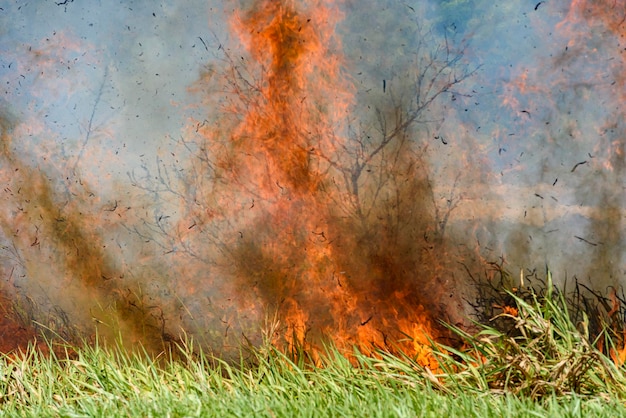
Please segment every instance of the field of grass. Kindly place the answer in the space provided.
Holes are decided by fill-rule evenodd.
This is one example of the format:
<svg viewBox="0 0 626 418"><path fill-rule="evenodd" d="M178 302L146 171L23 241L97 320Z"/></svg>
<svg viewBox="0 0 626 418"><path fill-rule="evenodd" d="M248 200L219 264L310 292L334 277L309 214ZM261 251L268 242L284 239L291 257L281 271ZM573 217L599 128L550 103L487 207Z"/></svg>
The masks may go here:
<svg viewBox="0 0 626 418"><path fill-rule="evenodd" d="M354 367L344 359L337 359L320 368L299 367L277 352L265 359L258 358L259 365L235 367L224 364L210 365L203 359L157 364L149 359L96 348L80 350L76 359L64 360L42 357L33 352L18 360L3 359L0 363L2 370L0 385L1 415L39 416L265 416L269 417L288 416L382 416L386 417L409 416L439 417L568 416L624 416L626 410L619 398L614 396L552 395L536 400L511 394L474 390L452 389L444 392L431 386L421 373L402 360L390 358L380 361L360 357L360 367Z"/></svg>
<svg viewBox="0 0 626 418"><path fill-rule="evenodd" d="M626 416L626 378L623 367L597 349L598 340L590 341L585 324L572 324L562 297L548 293L540 297L533 293L530 298L513 297L517 309L504 314L514 332L504 332L485 325L477 335L464 335L464 349L434 348L441 370L432 372L406 356L384 353L372 358L355 352L347 358L331 348L315 365L303 355L293 359L269 344L249 352L239 364L227 363L195 351L189 342L175 359L161 358L99 346L83 347L65 355L44 355L34 349L20 355L5 355L0 358L0 416L238 416L280 417L285 416L372 416L393 417L404 416L449 417ZM609 332L600 335L610 345Z"/></svg>

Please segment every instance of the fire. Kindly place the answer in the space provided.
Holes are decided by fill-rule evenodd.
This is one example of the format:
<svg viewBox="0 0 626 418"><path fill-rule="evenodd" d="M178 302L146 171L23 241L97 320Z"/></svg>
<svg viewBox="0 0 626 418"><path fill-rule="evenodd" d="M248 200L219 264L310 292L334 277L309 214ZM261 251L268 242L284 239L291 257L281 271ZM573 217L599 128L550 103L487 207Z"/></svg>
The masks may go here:
<svg viewBox="0 0 626 418"><path fill-rule="evenodd" d="M461 292L454 293L453 275L444 267L449 255L442 243L447 220L458 199L451 193L447 204L433 191L426 154L426 129L415 129L415 123L433 119L424 111L469 75L457 69L461 59L448 43L419 54L409 73L384 79L382 93L367 96L351 77L353 65L341 53L341 40L335 29L343 17L339 5L329 0L260 0L249 9L236 12L231 22L237 48L222 47L223 67L207 65L194 88L212 113L201 121L193 120L180 140L193 157L188 160L160 147L155 177L142 164L147 180L131 172L132 192L119 183L104 185L111 173L100 166L113 161L112 151L95 141L95 133L115 137L93 123L106 98L107 85L116 79L105 70L97 96L72 153L65 153L67 143L50 133L44 118L33 115L3 131L0 176L6 183L1 229L26 260L21 277L32 286L53 285L35 294L60 300L57 307L65 326L81 324L80 335L91 335L106 327L110 338L122 330L125 337L159 350L182 329L225 353L242 334L258 343L258 319L275 311L283 328L267 334L274 343L294 352L301 347L315 356L328 341L349 355L354 347L372 356L379 350L403 351L434 371L436 367L430 343L448 337L439 320L459 324ZM37 99L75 94L65 70L79 65L74 50L93 49L59 33L30 52L34 80L51 84ZM22 143L33 150L32 164L13 146L29 135L38 139ZM403 87L410 82L418 94L404 96ZM104 162L94 169L90 163L100 157ZM161 163L172 154L173 167ZM94 59L93 69L106 61ZM52 306L52 300L39 304L46 308ZM91 78L78 84L93 85Z"/></svg>
<svg viewBox="0 0 626 418"><path fill-rule="evenodd" d="M6 99L20 116L0 115L0 177L4 182L0 229L11 256L7 294L22 296L55 313L86 335L94 334L94 322L148 345L153 338L158 350L182 329L220 354L234 347L241 335L259 343L259 320L276 312L280 326L265 336L292 353L302 348L315 356L329 340L349 354L353 347L375 356L378 349L403 351L435 371L431 341L446 342L448 335L438 321L462 324L472 262L485 266L493 258L530 267L541 248L570 249L582 264L578 245L586 245L594 266L614 265L617 278L622 247L623 230L624 126L621 110L625 92L625 0L542 2L538 8L512 4L498 8L519 22L518 10L528 9L522 24L496 43L486 38L499 28L480 29L468 44L471 57L459 55L451 32L439 33L440 16L430 20L426 6L402 5L373 17L382 29L366 36L340 26L359 19L355 3L326 0L256 0L234 13L230 22L233 37L216 51L224 60L208 64L193 87L203 106L199 120L190 119L178 147L159 143L158 173L151 162L115 160L110 144L132 138L107 119L103 130L100 110L124 105L119 127L128 123L125 76L128 69L70 29L37 36L30 45L16 37L16 50L7 52L2 74ZM473 86L461 70L466 58L489 65ZM568 222L575 216L590 222L590 236L570 232ZM113 179L115 169L123 177L130 166L132 186ZM515 307L501 305L502 312L515 317ZM526 40L518 47L509 43L514 36ZM613 355L623 363L624 348ZM447 245L457 239L463 251ZM341 41L351 45L343 55Z"/></svg>
<svg viewBox="0 0 626 418"><path fill-rule="evenodd" d="M418 242L421 210L413 201L425 186L425 177L419 170L408 139L408 123L396 128L369 151L363 140L351 137L355 88L343 69L348 65L340 55L341 43L334 30L342 13L333 2L317 0L301 4L291 0L257 2L248 12L237 11L231 23L245 50L241 52L226 50L228 71L223 79L209 67L196 90L204 94L207 84L217 81L218 103L225 116L213 122L193 123L212 164L207 176L214 180L199 190L196 209L191 210L179 228L185 243L205 228L221 228L219 245L225 249L210 263L222 266L220 273L234 278L230 285L238 290L243 310L260 306L269 312L276 311L283 331L271 333L273 342L291 352L303 348L315 357L329 340L348 355L355 348L372 355L377 349L402 351L417 358L421 364L437 369L430 347L443 333L436 323L443 304L437 298L443 270L437 266L431 247ZM386 184L374 182L382 175L390 176ZM383 160L383 147L395 160ZM441 82L442 90L450 83ZM202 225L190 230L189 225Z"/></svg>
<svg viewBox="0 0 626 418"><path fill-rule="evenodd" d="M261 166L251 173L265 193L274 194L279 190L287 190L304 194L313 191L318 184L316 169L312 166L312 156L332 146L322 130L330 128L329 121L316 119L321 113L314 107L327 105L336 116L345 111L346 103L341 103L341 94L332 90L336 86L341 91L344 87L334 85L333 81L341 79L338 58L329 54L327 43L334 44L336 40L324 32L335 23L336 17L340 15L334 7L320 3L312 5L306 13L298 12L293 1L263 1L256 5L253 10L245 16L236 15L233 20L234 30L238 33L252 60L263 68L262 75L263 79L258 85L259 90L253 97L243 122L233 136L246 142L242 145L248 153L257 157ZM245 170L254 170L248 165ZM333 115L326 115L331 120ZM343 93L345 99L349 94Z"/></svg>

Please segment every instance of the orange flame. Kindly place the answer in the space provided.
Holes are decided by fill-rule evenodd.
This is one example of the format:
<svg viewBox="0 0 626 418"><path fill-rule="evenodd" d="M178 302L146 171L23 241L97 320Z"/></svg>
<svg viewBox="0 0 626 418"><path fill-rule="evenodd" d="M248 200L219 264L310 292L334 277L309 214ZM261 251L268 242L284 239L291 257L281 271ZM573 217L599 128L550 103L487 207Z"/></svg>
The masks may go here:
<svg viewBox="0 0 626 418"><path fill-rule="evenodd" d="M339 60L328 53L328 45L337 44L337 40L325 34L325 30L332 26L339 13L333 8L320 4L314 5L308 13L299 13L292 1L274 1L266 0L257 5L253 11L243 18L236 14L233 24L253 60L262 66L264 79L258 86L259 90L239 130L234 134L234 138L245 138L246 152L260 153L267 172L259 174L263 182L260 186L267 192L275 192L278 186L305 193L314 189L318 181L311 165L311 154L319 152L320 130L326 123L315 118L319 113L314 108L319 105L329 105L335 113L340 113L345 105L335 99L331 104L323 95L332 94L332 81L339 78ZM318 76L329 80L312 85L311 79Z"/></svg>
<svg viewBox="0 0 626 418"><path fill-rule="evenodd" d="M228 275L234 271L236 287L252 294L244 303L249 310L257 300L264 300L269 310L276 309L285 327L281 333L272 335L275 345L284 344L289 352L303 348L315 357L329 339L341 350L350 353L353 347L372 355L376 349L400 350L415 357L424 365L437 368L429 345L439 336L432 323L431 314L423 304L417 284L411 281L418 273L416 260L403 264L402 256L370 248L386 246L384 242L364 244L369 226L345 209L356 197L338 188L336 179L345 175L338 166L338 153L346 151L348 140L342 137L352 105L354 88L341 72L340 41L333 32L341 13L333 3L320 0L308 2L307 9L290 0L266 0L257 2L248 13L237 13L231 23L248 52L235 57L226 52L230 62L230 79L222 81L233 101L221 99L234 124L227 143L216 138L224 124L196 124L197 132L202 134L215 164L213 176L224 181L213 187L206 198L220 203L191 215L208 223L223 218L240 226L233 230L232 240L225 239L232 265ZM215 75L208 70L204 82ZM186 230L191 222L186 222L179 230ZM402 243L413 251L414 243Z"/></svg>

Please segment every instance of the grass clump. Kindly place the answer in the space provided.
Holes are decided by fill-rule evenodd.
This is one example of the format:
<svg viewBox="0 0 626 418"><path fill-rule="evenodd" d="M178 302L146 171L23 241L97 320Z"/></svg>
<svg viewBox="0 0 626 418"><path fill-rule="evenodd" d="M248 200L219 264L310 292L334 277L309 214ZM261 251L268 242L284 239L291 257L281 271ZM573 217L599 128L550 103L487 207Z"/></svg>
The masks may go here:
<svg viewBox="0 0 626 418"><path fill-rule="evenodd" d="M492 322L499 321L497 326L478 324L479 332L471 334L457 328L450 328L465 342L462 349L447 347L437 352L449 386L464 390L510 393L532 399L573 394L623 398L626 393L626 382L622 368L597 348L607 341L610 346L613 340L607 328L602 329L594 339L590 339L590 320L583 312L581 321L574 323L570 314L567 301L563 293L553 287L549 272L546 287L541 294L531 289L524 292L507 291L509 306L504 307L502 313L492 318Z"/></svg>

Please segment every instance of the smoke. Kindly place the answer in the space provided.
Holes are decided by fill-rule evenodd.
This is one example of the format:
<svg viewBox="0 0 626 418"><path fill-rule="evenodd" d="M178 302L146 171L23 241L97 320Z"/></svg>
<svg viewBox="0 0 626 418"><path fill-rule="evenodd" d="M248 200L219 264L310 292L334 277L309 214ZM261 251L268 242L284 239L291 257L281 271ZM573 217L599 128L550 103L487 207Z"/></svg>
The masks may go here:
<svg viewBox="0 0 626 418"><path fill-rule="evenodd" d="M33 321L37 328L53 337L60 337L67 341L95 338L97 333L102 340L115 341L124 335L123 343L130 345L141 341L149 348L155 347L154 334L158 324L151 312L141 306L136 293L125 293L123 286L135 287L126 279L126 285L120 285L124 275L112 257L120 255L106 247L105 238L109 229L118 227L115 216L106 214L114 211L102 207L86 182L72 179L69 169L64 173L32 168L14 153L12 134L16 126L7 118L3 118L0 124L2 129L1 144L2 180L4 185L1 223L3 235L8 239L9 245L3 247L5 253L12 254L11 269L2 288L3 296L17 293L19 297L13 299L22 311L23 320Z"/></svg>
<svg viewBox="0 0 626 418"><path fill-rule="evenodd" d="M508 257L522 268L543 262L552 269L559 283L575 276L601 289L623 283L623 227L620 220L623 216L623 179L619 173L624 159L620 146L623 129L620 125L620 104L625 90L623 77L624 59L620 46L624 32L622 4L610 3L572 2L572 5L552 5L543 10L555 20L555 25L534 23L534 30L543 40L529 56L533 61L518 66L517 73L508 84L512 91L506 95L506 103L518 114L515 129L510 131L508 140L499 145L498 151L513 158L503 176L523 188L512 189L511 200L515 201L520 197L526 199L516 217L519 221L503 248ZM581 26L589 27L587 31L580 31Z"/></svg>
<svg viewBox="0 0 626 418"><path fill-rule="evenodd" d="M130 347L137 341L157 351L184 332L220 356L236 355L240 342L261 343L264 326L276 344L317 346L330 338L342 347L392 346L404 338L403 348L420 354L427 337L447 338L439 320L467 327L473 288L468 276L481 276L488 261L525 274L548 264L559 282L575 275L601 287L622 283L624 129L620 105L624 97L623 21L618 2L583 9L586 2L494 5L487 1L468 2L335 2L321 1L229 2L225 11L201 1L188 6L155 7L149 2L109 11L110 25L68 24L88 12L73 3L47 11L71 30L46 27L29 39L14 25L8 25L0 78L6 86L2 114L2 256L3 292L28 309L30 318L67 338L100 336L111 341L120 336ZM36 21L35 9L13 7L9 12ZM102 49L94 47L113 36L121 41ZM265 326L267 316L281 320L276 328Z"/></svg>
<svg viewBox="0 0 626 418"><path fill-rule="evenodd" d="M178 202L178 222L166 223L162 214L152 226L170 257L170 267L187 258L184 285L179 278L176 293L186 307L199 299L237 301L238 331L258 342L258 325L241 316L242 311L256 318L275 310L285 327L276 338L292 344L304 343L317 344L329 338L347 347L353 344L385 346L407 335L421 341L442 334L439 319L463 323L462 292L449 264L437 258L458 256L443 238L447 222L458 202L453 193L443 206L435 198L427 141L418 140L426 135L428 112L433 112L440 96L449 96L473 72L461 61L462 53L444 44L426 47L435 37L426 29L416 51L418 62L406 62L396 74L389 74L389 86L356 102L354 80L349 76L331 16L341 15L331 6L320 2L303 9L290 3L260 3L233 21L245 50L225 46L223 66L208 66L193 90L218 110L214 115L193 122L180 147L190 156L176 154L170 165L163 164L147 190L166 191ZM233 320L207 324L206 315L201 327L189 320L186 329L224 329L224 336L234 329ZM180 161L191 161L189 168L179 171ZM191 318L201 316L191 310Z"/></svg>

